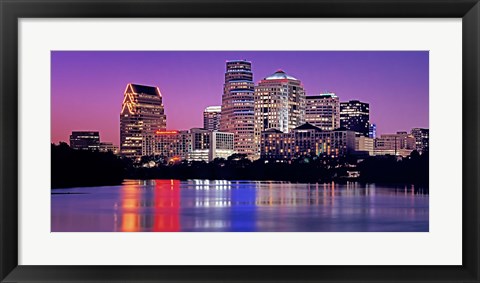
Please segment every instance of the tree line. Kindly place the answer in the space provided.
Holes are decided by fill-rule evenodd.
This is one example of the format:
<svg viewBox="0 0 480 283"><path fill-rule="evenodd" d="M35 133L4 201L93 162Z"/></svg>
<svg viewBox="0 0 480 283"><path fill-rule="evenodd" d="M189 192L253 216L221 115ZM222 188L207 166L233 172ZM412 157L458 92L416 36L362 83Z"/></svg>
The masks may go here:
<svg viewBox="0 0 480 283"><path fill-rule="evenodd" d="M202 161L191 161L163 162L162 157L143 157L141 164L135 164L129 159L117 156L110 152L106 153L71 149L67 144L52 145L52 188L80 186L95 186L120 184L125 179L178 179L183 180L190 179L245 180L272 180L298 182L323 182L348 180L348 171L358 171L360 175L356 180L365 182L396 183L414 183L428 186L428 152L421 154L414 151L407 157L400 159L394 156L370 156L359 160L353 157L334 158L327 156L303 156L290 161L260 159L253 161L249 160L246 155L234 154L226 159L218 158L209 163ZM154 166L141 166L150 163Z"/></svg>

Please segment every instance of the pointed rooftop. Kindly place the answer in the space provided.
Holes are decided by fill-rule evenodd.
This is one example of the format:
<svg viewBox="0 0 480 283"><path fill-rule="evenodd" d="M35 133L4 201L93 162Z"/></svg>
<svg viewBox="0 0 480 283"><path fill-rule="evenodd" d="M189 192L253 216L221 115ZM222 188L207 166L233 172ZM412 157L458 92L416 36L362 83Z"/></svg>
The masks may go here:
<svg viewBox="0 0 480 283"><path fill-rule="evenodd" d="M161 94L158 88L159 87L144 85L130 83L127 87L126 92L132 92L138 94L143 94L152 95L161 96Z"/></svg>
<svg viewBox="0 0 480 283"><path fill-rule="evenodd" d="M270 128L266 130L265 129L264 133L283 133L283 132L275 128Z"/></svg>
<svg viewBox="0 0 480 283"><path fill-rule="evenodd" d="M295 128L293 129L296 130L311 130L322 131L321 129L307 122L308 123L306 123Z"/></svg>

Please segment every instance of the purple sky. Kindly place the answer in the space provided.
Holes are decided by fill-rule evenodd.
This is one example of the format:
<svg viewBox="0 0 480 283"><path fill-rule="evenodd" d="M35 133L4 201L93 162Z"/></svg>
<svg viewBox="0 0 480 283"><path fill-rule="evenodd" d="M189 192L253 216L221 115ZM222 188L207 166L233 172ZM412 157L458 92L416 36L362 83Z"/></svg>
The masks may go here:
<svg viewBox="0 0 480 283"><path fill-rule="evenodd" d="M119 145L119 115L126 85L131 82L135 83L158 86L163 96L168 129L186 129L203 126L202 113L205 107L212 105L221 105L222 90L224 79L225 61L233 59L246 59L252 62L255 83L280 69L302 81L308 96L326 91L335 92L342 102L355 99L370 103L370 121L377 124L377 134L407 131L414 127L428 127L429 63L428 51L357 51L174 51L51 51L52 121L51 142L68 141L71 130L99 130L101 141L109 141Z"/></svg>

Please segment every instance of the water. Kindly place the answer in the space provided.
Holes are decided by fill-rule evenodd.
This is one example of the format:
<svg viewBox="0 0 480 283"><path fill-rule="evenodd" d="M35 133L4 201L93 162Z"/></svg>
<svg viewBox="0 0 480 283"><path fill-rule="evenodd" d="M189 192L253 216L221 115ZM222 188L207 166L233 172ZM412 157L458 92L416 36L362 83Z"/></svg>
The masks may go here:
<svg viewBox="0 0 480 283"><path fill-rule="evenodd" d="M51 231L56 232L95 232L99 231L120 232L291 232L423 232L429 231L429 200L427 191L410 185L385 186L355 183L339 184L334 183L322 184L299 184L284 182L225 181L191 180L187 181L171 180L131 180L119 186L72 188L52 191Z"/></svg>

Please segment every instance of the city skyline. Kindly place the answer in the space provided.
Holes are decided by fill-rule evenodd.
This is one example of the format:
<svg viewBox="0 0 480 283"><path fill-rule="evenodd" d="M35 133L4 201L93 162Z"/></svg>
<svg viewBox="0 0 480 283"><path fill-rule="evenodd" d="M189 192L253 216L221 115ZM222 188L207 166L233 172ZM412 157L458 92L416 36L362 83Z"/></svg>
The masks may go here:
<svg viewBox="0 0 480 283"><path fill-rule="evenodd" d="M72 131L99 131L103 140L119 144L118 114L122 103L125 86L129 83L134 83L158 86L162 94L167 118L167 129L183 130L203 126L203 112L206 107L213 105L221 105L225 70L225 61L232 59L245 59L252 62L253 82L257 85L260 80L281 69L301 80L308 96L315 95L327 91L335 92L341 101L358 100L370 103L370 122L376 123L378 135L422 127L428 128L428 51L407 52L401 51L376 52L332 51L300 52L282 51L247 51L243 52L205 51L112 52L108 51L53 51L52 56L52 133L51 142L67 141Z"/></svg>

